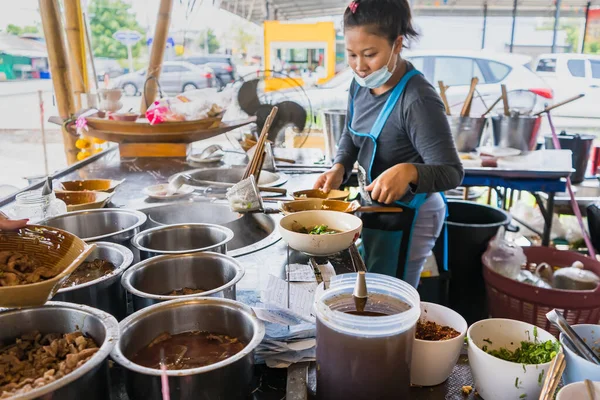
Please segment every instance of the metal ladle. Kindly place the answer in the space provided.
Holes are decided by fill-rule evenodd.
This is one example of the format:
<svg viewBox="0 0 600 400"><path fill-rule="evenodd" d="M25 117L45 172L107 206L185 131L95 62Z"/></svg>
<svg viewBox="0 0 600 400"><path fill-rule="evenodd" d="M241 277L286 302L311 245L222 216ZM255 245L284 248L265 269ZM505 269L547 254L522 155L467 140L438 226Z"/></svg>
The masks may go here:
<svg viewBox="0 0 600 400"><path fill-rule="evenodd" d="M232 150L225 150L222 146L217 144L213 144L205 148L197 157L202 160L207 160L215 158L214 159L216 160L222 158L218 156L215 156L215 153L219 152L227 152L239 154L246 154L245 152Z"/></svg>
<svg viewBox="0 0 600 400"><path fill-rule="evenodd" d="M574 348L576 353L588 361L600 366L600 359L595 353L571 327L561 314L555 309L546 314L547 319L551 322L563 333Z"/></svg>
<svg viewBox="0 0 600 400"><path fill-rule="evenodd" d="M354 290L353 294L353 298L355 306L357 312L361 313L364 312L368 299L368 292L366 282L366 276L364 271L358 272Z"/></svg>

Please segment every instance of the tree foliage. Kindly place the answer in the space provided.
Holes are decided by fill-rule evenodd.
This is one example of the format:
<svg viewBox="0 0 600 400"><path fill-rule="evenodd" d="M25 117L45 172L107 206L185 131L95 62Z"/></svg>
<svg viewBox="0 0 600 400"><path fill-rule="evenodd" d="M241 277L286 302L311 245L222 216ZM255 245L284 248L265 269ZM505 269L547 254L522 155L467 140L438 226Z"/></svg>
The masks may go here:
<svg viewBox="0 0 600 400"><path fill-rule="evenodd" d="M88 11L90 20L89 21L92 39L93 54L97 57L104 57L118 59L124 59L128 57L126 47L112 37L114 33L120 30L134 30L143 33L143 30L130 10L131 5L121 0L91 0ZM132 48L133 57L137 57L145 43L143 39Z"/></svg>
<svg viewBox="0 0 600 400"><path fill-rule="evenodd" d="M204 51L205 49L206 40L208 43L208 54L214 53L220 48L220 44L213 30L209 28L209 29L204 31L200 34L198 38L197 43Z"/></svg>
<svg viewBox="0 0 600 400"><path fill-rule="evenodd" d="M40 28L37 26L33 25L27 26L23 26L23 27L12 24L8 24L6 28L6 33L7 33L19 36L25 34L36 34L40 33Z"/></svg>

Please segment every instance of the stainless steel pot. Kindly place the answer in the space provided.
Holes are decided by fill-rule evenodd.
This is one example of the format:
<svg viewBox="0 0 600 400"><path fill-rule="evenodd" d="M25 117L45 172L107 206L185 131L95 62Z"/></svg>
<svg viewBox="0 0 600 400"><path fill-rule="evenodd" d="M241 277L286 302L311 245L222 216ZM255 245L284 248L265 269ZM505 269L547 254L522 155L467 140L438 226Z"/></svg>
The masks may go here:
<svg viewBox="0 0 600 400"><path fill-rule="evenodd" d="M227 250L227 243L233 239L234 234L230 229L217 225L196 223L198 224L182 224L170 225L148 229L136 235L132 240L132 245L139 251L141 261L158 255L171 254L182 254L208 251L225 254Z"/></svg>
<svg viewBox="0 0 600 400"><path fill-rule="evenodd" d="M207 252L190 254L157 256L141 262L128 270L123 275L121 281L123 287L131 294L134 310L137 311L160 302L182 298L207 297L219 297L236 300L236 285L244 275L245 271L241 264L231 257L222 254ZM184 296L169 296L164 294L176 289L180 289L185 287L206 290L202 293Z"/></svg>
<svg viewBox="0 0 600 400"><path fill-rule="evenodd" d="M128 248L114 243L104 242L95 242L96 247L86 261L92 261L96 259L102 259L110 262L115 266L115 270L111 273L93 281L78 285L61 289L57 293L53 298L54 301L64 301L77 304L87 305L101 310L107 312L120 320L126 317L127 313L127 305L125 291L121 284L121 277L125 270L133 263L133 253Z"/></svg>
<svg viewBox="0 0 600 400"><path fill-rule="evenodd" d="M101 348L83 365L64 377L52 383L32 391L23 396L18 396L20 400L31 399L54 400L104 400L110 398L109 374L107 358L118 340L119 334L119 327L115 318L106 313L91 307L61 302L49 302L42 307L6 310L0 313L0 342L9 343L19 336L36 330L45 333L67 333L79 330L93 338Z"/></svg>
<svg viewBox="0 0 600 400"><path fill-rule="evenodd" d="M147 218L145 214L138 211L125 209L111 208L98 209L72 212L44 220L39 224L50 226L67 231L74 234L86 242L106 241L119 244L128 245L129 240L141 230L141 226L145 223Z"/></svg>
<svg viewBox="0 0 600 400"><path fill-rule="evenodd" d="M448 116L447 118L449 123L456 147L459 152L472 152L479 146L481 139L487 120L485 117L474 118L470 117Z"/></svg>
<svg viewBox="0 0 600 400"><path fill-rule="evenodd" d="M147 345L156 337L165 332L173 334L197 330L215 332L236 337L247 344L241 352L223 361L205 367L183 370L167 370L169 378L170 398L174 400L219 399L243 399L248 396L253 372L253 352L263 339L265 332L263 323L256 318L251 308L238 302L226 299L208 298L195 298L193 299L180 299L153 305L131 315L120 323L121 336L110 357L126 369L126 384L129 397L133 400L161 400L160 370L143 367L130 361L130 357Z"/></svg>
<svg viewBox="0 0 600 400"><path fill-rule="evenodd" d="M492 117L493 139L494 145L498 147L519 149L524 152L531 151L535 149L537 142L537 137L541 123L541 117L537 116L519 115L507 116L499 115Z"/></svg>

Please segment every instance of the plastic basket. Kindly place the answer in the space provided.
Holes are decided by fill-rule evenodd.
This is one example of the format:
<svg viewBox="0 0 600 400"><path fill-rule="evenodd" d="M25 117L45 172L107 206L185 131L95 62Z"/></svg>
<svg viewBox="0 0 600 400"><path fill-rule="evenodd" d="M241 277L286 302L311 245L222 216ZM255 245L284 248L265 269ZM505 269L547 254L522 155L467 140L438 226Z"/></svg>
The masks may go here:
<svg viewBox="0 0 600 400"><path fill-rule="evenodd" d="M600 320L600 286L593 290L587 291L577 291L540 288L513 280L497 273L485 265L483 271L490 315L494 318L508 318L530 323L550 332L557 337L558 331L546 318L545 314L553 309L559 310L571 325L580 324L598 324ZM529 247L524 249L528 262L537 264L545 262L553 266L565 267L570 266L576 261L580 261L584 264L584 268L600 275L600 262L594 260L581 254L570 251L562 251L547 247Z"/></svg>

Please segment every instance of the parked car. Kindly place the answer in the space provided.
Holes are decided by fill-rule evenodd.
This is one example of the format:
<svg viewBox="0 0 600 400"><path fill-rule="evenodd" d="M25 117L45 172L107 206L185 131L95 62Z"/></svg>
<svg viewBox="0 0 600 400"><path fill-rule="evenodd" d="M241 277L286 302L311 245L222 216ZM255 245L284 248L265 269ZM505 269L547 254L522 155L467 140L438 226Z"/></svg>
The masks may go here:
<svg viewBox="0 0 600 400"><path fill-rule="evenodd" d="M199 67L190 63L179 61L166 61L163 64L159 80L160 86L163 92L169 94L176 94L190 90L209 88L214 86L214 73L209 67ZM112 81L112 86L122 88L125 96L134 96L142 93L146 79L146 68L132 73L123 75L117 78Z"/></svg>
<svg viewBox="0 0 600 400"><path fill-rule="evenodd" d="M99 57L95 59L95 64L98 82L102 82L107 73L110 79L123 75L124 69L117 60L108 58Z"/></svg>
<svg viewBox="0 0 600 400"><path fill-rule="evenodd" d="M402 55L423 73L427 80L439 90L438 84L440 80L450 87L446 93L454 116L459 113L469 89L471 78L476 75L479 79L477 90L482 97L473 101L471 116L483 113L501 95L501 84L505 84L509 91L521 90L536 93L532 96L538 107L553 96L551 88L528 67L532 57L512 54L466 51L412 51ZM304 90L310 101L311 108L316 112L321 109L346 109L349 89L353 76L352 71L348 68L338 74L328 82L316 88ZM286 90L267 96L269 102L285 100L295 101L307 108L305 97L297 90Z"/></svg>
<svg viewBox="0 0 600 400"><path fill-rule="evenodd" d="M600 56L580 54L559 53L561 54L543 54L538 57L534 65L535 71L553 89L557 102L582 93L586 94L584 98L561 107L553 111L553 115L571 117L600 118Z"/></svg>
<svg viewBox="0 0 600 400"><path fill-rule="evenodd" d="M198 66L207 66L214 70L219 85L224 86L235 81L236 79L236 69L230 55L222 55L212 54L210 55L187 56L184 60Z"/></svg>

